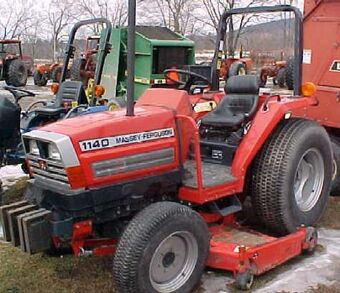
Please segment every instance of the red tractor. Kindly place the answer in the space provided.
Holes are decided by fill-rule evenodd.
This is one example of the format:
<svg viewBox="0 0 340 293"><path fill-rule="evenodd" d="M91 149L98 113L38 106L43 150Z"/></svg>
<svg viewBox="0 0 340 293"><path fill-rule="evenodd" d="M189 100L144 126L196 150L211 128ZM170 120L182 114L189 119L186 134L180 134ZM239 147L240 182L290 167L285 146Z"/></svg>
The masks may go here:
<svg viewBox="0 0 340 293"><path fill-rule="evenodd" d="M237 75L244 75L249 74L253 66L253 62L251 58L249 58L243 57L244 54L242 46L240 52L240 58L228 57L229 58L222 59L220 67L219 75L221 80L227 80L229 77Z"/></svg>
<svg viewBox="0 0 340 293"><path fill-rule="evenodd" d="M28 73L28 58L26 55L25 61L22 53L21 40L0 40L0 80L5 80L7 85L11 85L17 87L26 85L27 81Z"/></svg>
<svg viewBox="0 0 340 293"><path fill-rule="evenodd" d="M206 266L234 272L238 288L249 289L255 277L305 251L313 251L318 240L315 226L326 208L332 177L332 148L330 136L338 133L339 115L328 113L325 108L331 98L336 104L337 91L332 92L322 102L310 81L302 85L302 47L300 35L302 31L302 15L298 9L290 6L268 6L229 10L222 14L211 74L204 76L193 71L170 69L165 72L166 76L179 85L179 89L148 89L134 105L135 0L130 0L128 47L128 87L126 111L103 112L57 122L23 135L23 142L32 179L26 192L26 200L2 207L0 211L4 229L5 239L29 253L71 247L76 256L114 254L113 275L117 291L121 293L190 292L199 281ZM219 75L228 19L236 14L255 13L291 12L295 14L295 57L294 96L260 95L257 77L248 75L229 77L224 91L219 91ZM256 229L251 227L239 213L243 208L243 202L249 195L258 224ZM306 18L307 31L327 22L310 21ZM314 78L308 67L304 67L304 79ZM308 48L318 50L320 43L309 42ZM340 11L340 3L324 1L326 6L330 3ZM172 78L174 72L186 77L180 80ZM330 23L334 22L334 8L330 12Z"/></svg>
<svg viewBox="0 0 340 293"><path fill-rule="evenodd" d="M94 77L96 66L96 55L98 51L99 42L100 40L100 36L91 36L87 38L85 52L81 54L80 58L74 60L71 69L71 80L78 81L82 81L86 85L89 79Z"/></svg>

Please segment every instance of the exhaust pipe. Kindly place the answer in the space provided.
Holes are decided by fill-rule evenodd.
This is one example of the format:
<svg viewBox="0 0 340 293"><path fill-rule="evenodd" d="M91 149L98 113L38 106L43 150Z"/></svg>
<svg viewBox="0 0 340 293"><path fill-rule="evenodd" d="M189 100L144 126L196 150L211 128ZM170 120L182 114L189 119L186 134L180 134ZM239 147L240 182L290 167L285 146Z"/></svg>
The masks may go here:
<svg viewBox="0 0 340 293"><path fill-rule="evenodd" d="M134 116L134 87L135 65L135 42L136 20L136 0L129 0L128 17L128 42L127 65L127 75L128 73L127 82L127 99L126 116Z"/></svg>

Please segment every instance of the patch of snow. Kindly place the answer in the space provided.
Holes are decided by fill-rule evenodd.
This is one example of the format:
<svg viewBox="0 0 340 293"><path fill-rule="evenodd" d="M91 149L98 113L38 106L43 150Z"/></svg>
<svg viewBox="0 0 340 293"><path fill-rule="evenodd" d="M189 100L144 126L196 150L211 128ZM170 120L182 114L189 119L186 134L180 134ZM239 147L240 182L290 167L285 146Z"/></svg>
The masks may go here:
<svg viewBox="0 0 340 293"><path fill-rule="evenodd" d="M0 180L2 181L3 185L3 190L5 190L9 188L7 187L14 185L18 179L28 176L22 171L21 166L22 165L13 165L11 166L5 166L1 168L0 169Z"/></svg>
<svg viewBox="0 0 340 293"><path fill-rule="evenodd" d="M340 283L340 230L319 229L319 244L323 246L323 251L315 253L313 256L307 256L288 267L287 271L281 273L276 276L263 287L251 292L256 293L290 292L305 292L311 288L315 288L320 284L327 286ZM233 282L232 275L229 273L218 273L218 274L207 272L203 277L202 281L203 283L201 287L203 293L226 293L230 292L230 288L228 291L227 285Z"/></svg>

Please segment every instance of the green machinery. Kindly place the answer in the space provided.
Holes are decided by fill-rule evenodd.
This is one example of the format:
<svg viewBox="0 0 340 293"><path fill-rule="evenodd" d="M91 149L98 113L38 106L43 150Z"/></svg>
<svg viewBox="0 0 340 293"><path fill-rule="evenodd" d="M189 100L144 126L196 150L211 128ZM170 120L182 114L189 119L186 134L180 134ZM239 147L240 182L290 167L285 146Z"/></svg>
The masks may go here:
<svg viewBox="0 0 340 293"><path fill-rule="evenodd" d="M171 68L182 68L186 65L191 65L195 64L195 51L194 42L164 27L159 27L139 26L136 31L135 75L135 90L134 95L135 101L148 87L166 87L167 83L163 74L163 70ZM109 54L107 55L102 75L101 84L106 90L103 98L109 100L115 99L121 107L125 103L127 75L127 28L113 28L110 40L112 47ZM113 92L117 96L112 96Z"/></svg>

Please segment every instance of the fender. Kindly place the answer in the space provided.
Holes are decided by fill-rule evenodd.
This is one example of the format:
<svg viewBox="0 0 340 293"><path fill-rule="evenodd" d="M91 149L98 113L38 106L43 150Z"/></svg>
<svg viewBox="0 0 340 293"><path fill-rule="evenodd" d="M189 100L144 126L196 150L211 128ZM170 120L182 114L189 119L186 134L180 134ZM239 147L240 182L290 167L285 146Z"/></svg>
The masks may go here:
<svg viewBox="0 0 340 293"><path fill-rule="evenodd" d="M247 171L253 160L261 148L280 122L285 119L284 115L288 113L292 114L293 110L306 108L317 105L317 101L313 98L294 98L289 97L279 100L278 97L275 101L273 96L268 103L266 111L263 104L257 113L248 131L237 150L232 165L232 174L242 182L242 190L238 190L239 192L243 192L244 183Z"/></svg>

